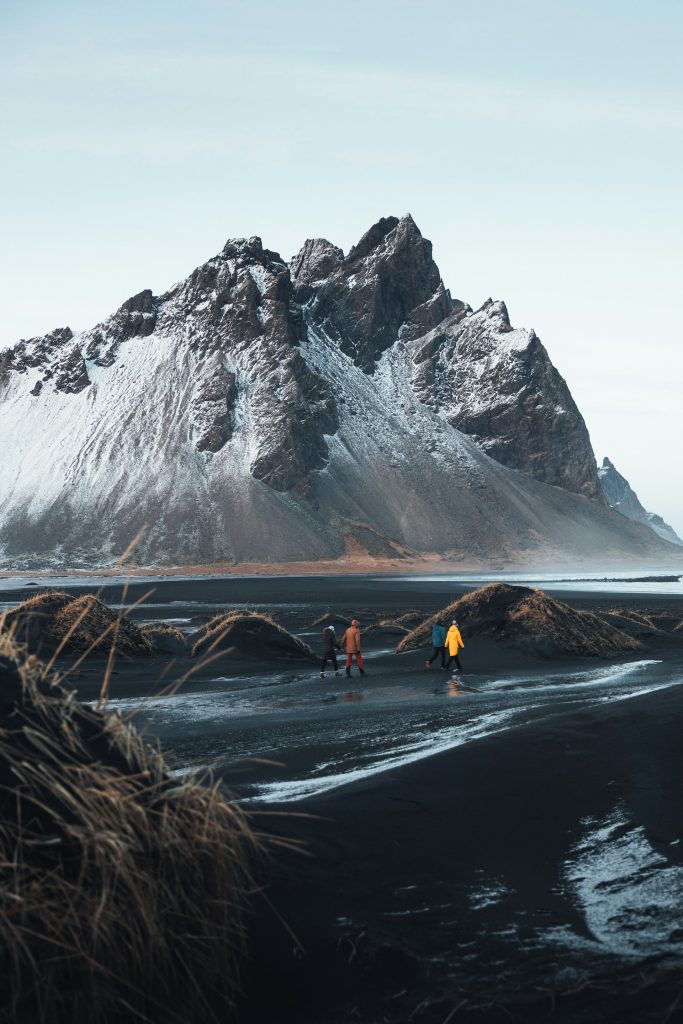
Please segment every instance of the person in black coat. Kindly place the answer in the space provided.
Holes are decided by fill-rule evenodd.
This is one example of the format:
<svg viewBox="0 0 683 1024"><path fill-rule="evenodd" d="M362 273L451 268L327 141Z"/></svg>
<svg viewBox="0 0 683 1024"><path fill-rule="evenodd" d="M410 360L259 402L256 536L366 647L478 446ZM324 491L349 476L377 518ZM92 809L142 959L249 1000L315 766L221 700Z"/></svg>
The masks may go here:
<svg viewBox="0 0 683 1024"><path fill-rule="evenodd" d="M336 676L340 675L337 659L337 651L341 649L341 646L337 640L333 625L324 627L322 637L323 647L323 651L320 674L320 678L324 678L326 665L328 660L332 662Z"/></svg>

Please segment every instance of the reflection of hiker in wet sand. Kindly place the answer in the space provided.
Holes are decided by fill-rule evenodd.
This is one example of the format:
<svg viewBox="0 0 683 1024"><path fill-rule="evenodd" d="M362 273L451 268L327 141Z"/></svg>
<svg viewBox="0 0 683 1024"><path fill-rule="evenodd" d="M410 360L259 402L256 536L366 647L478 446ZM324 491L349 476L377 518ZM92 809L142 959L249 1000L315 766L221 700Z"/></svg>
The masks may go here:
<svg viewBox="0 0 683 1024"><path fill-rule="evenodd" d="M462 667L458 655L459 647L464 649L464 645L457 623L453 620L446 637L446 647L448 651L449 657L446 665L446 669L450 668L452 662L455 661L457 671L462 671Z"/></svg>
<svg viewBox="0 0 683 1024"><path fill-rule="evenodd" d="M320 678L324 678L326 665L328 660L332 663L336 676L340 676L337 659L337 651L341 650L341 646L337 639L333 625L328 625L323 630L322 638L323 650L320 674Z"/></svg>
<svg viewBox="0 0 683 1024"><path fill-rule="evenodd" d="M351 670L352 660L354 655L361 675L365 675L365 673L361 651L360 631L358 620L353 619L351 625L344 634L342 641L346 650L346 675L351 676Z"/></svg>

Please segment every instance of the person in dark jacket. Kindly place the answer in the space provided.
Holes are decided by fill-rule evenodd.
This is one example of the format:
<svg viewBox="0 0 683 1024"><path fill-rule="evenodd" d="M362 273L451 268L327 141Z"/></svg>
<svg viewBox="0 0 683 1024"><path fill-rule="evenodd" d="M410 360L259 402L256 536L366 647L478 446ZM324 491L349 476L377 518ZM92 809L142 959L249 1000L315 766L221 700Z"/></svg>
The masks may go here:
<svg viewBox="0 0 683 1024"><path fill-rule="evenodd" d="M435 660L440 656L441 669L445 671L446 663L446 631L444 627L441 623L435 623L432 628L432 637L433 651L432 656L425 661L425 668L429 670Z"/></svg>
<svg viewBox="0 0 683 1024"><path fill-rule="evenodd" d="M340 675L337 659L337 652L342 648L337 640L333 624L323 628L322 639L323 651L320 674L320 678L324 678L325 674L325 669L328 659L332 663L336 676Z"/></svg>

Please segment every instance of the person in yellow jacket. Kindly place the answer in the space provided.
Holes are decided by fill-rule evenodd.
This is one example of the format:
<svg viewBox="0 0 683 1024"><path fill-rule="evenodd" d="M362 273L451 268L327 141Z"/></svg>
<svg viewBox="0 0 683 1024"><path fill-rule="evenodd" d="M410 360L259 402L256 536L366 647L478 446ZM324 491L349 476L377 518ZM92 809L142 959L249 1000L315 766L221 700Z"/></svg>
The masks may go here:
<svg viewBox="0 0 683 1024"><path fill-rule="evenodd" d="M448 660L446 664L446 669L450 668L452 662L454 661L458 671L462 671L462 667L458 655L459 648L465 649L461 634L456 622L453 621L448 631L446 638L446 646L449 656Z"/></svg>

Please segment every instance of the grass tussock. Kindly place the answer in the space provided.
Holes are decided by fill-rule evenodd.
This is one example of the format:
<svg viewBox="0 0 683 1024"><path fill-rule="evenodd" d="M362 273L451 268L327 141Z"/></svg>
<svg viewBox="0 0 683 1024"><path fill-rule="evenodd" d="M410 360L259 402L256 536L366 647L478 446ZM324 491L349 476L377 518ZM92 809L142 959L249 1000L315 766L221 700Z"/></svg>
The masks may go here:
<svg viewBox="0 0 683 1024"><path fill-rule="evenodd" d="M107 606L93 594L86 594L76 598L61 591L45 591L32 596L0 617L0 628L31 649L39 646L47 648L60 646L66 651L108 653L112 647L123 654L150 654L153 649L152 643L139 627Z"/></svg>
<svg viewBox="0 0 683 1024"><path fill-rule="evenodd" d="M641 641L616 627L594 612L576 610L538 590L501 584L492 584L469 593L428 619L402 639L397 648L398 653L430 645L432 626L440 622L447 627L453 620L457 621L464 637L486 636L513 644L541 654L565 654L595 656L609 656L643 649Z"/></svg>
<svg viewBox="0 0 683 1024"><path fill-rule="evenodd" d="M140 628L141 635L150 643L153 650L177 654L186 652L187 646L187 639L180 629L172 624L159 621L155 621L144 624Z"/></svg>
<svg viewBox="0 0 683 1024"><path fill-rule="evenodd" d="M243 910L249 885L248 857L256 842L241 811L227 801L217 788L171 778L159 753L143 743L137 732L119 717L84 706L60 686L37 659L23 655L8 635L0 636L0 1019L7 1024L38 1022L53 1024L127 1024L131 1021L192 1024L230 1019L238 983L238 962L244 943Z"/></svg>
<svg viewBox="0 0 683 1024"><path fill-rule="evenodd" d="M407 630L414 629L424 621L425 617L425 613L415 609L411 609L397 616L390 616L380 617L379 622L379 626L395 625L399 626Z"/></svg>
<svg viewBox="0 0 683 1024"><path fill-rule="evenodd" d="M269 615L242 609L237 609L224 614L217 615L196 633L192 651L192 657L202 656L207 657L224 649L235 650L244 654L267 656L291 660L315 660L315 654L309 646L286 630Z"/></svg>
<svg viewBox="0 0 683 1024"><path fill-rule="evenodd" d="M140 628L108 607L100 600L92 594L86 594L71 601L60 608L52 618L48 629L54 640L60 641L69 636L68 644L72 649L80 651L104 649L109 650L114 642L118 651L124 654L138 654L151 653L153 647Z"/></svg>
<svg viewBox="0 0 683 1024"><path fill-rule="evenodd" d="M328 610L315 619L312 624L314 626L320 626L335 625L347 627L351 625L352 618L350 616L343 614L336 614L329 610Z"/></svg>

